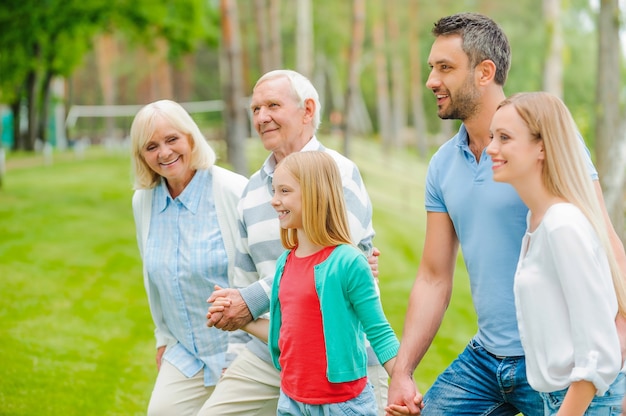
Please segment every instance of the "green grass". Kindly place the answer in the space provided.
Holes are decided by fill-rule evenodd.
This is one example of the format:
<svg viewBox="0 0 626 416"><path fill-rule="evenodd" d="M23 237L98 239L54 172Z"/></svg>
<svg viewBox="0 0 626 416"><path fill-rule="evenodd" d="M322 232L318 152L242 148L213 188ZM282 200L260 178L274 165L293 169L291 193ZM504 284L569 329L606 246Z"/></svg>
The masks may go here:
<svg viewBox="0 0 626 416"><path fill-rule="evenodd" d="M123 153L92 149L81 159L69 152L55 155L53 164L48 164L39 156L9 155L7 172L0 190L0 399L0 415L144 415L155 375L153 332L142 280L131 209L131 186L129 156ZM364 141L353 144L351 158L359 164L374 206L375 244L382 252L379 263L383 305L393 328L401 335L408 297L421 252L424 231L423 186L426 163L406 151L382 155L378 144ZM418 386L424 391L464 346L475 330L475 321L464 267L459 263L453 300L439 334L417 373ZM248 142L251 170L259 167L266 154L255 139ZM330 137L323 142L339 150L342 146Z"/></svg>

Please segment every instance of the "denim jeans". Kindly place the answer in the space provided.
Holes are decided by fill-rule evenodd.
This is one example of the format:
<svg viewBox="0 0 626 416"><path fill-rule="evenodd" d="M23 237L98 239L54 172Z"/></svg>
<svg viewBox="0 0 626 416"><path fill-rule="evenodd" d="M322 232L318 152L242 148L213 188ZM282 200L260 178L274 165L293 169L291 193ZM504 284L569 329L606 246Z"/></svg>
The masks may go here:
<svg viewBox="0 0 626 416"><path fill-rule="evenodd" d="M506 357L496 357L488 352L473 339L464 350L436 380L429 390L425 393L424 402L425 406L422 412L422 416L469 415L512 416L521 413L527 416L539 416L544 414L544 405L540 394L531 388L527 381L525 361L524 356Z"/></svg>
<svg viewBox="0 0 626 416"><path fill-rule="evenodd" d="M621 406L626 390L626 378L621 372L616 379L611 385L608 391L601 397L595 396L584 415L587 416L619 416L621 413ZM565 396L567 389L549 393L541 393L545 406L545 415L550 416L555 415L561 406Z"/></svg>
<svg viewBox="0 0 626 416"><path fill-rule="evenodd" d="M285 395L281 389L278 403L277 416L341 416L345 415L352 416L378 416L378 407L374 393L373 386L368 382L362 392L356 398L343 402L330 404L316 405L305 404L294 400Z"/></svg>

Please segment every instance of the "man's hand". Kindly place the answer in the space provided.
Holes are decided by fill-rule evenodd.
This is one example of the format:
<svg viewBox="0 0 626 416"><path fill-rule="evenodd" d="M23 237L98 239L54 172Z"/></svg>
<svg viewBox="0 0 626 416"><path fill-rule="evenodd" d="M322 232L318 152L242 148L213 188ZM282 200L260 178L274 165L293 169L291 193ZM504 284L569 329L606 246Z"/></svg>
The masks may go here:
<svg viewBox="0 0 626 416"><path fill-rule="evenodd" d="M239 329L248 323L252 321L252 316L247 306L238 290L229 288L225 289L216 285L214 291L206 301L211 304L219 298L227 298L229 302L224 301L224 299L220 299L220 304L213 309L213 306L209 307L207 315L207 326L214 327L227 331L233 331Z"/></svg>
<svg viewBox="0 0 626 416"><path fill-rule="evenodd" d="M398 375L393 374L391 378L388 395L388 405L385 410L387 416L412 415L420 415L421 411L424 406L423 402L423 398L416 386L412 378L408 376Z"/></svg>
<svg viewBox="0 0 626 416"><path fill-rule="evenodd" d="M378 256L380 256L380 252L378 248L374 247L373 247L371 256L369 257L368 258L368 262L370 266L373 275L375 279L377 279L379 274L378 265Z"/></svg>

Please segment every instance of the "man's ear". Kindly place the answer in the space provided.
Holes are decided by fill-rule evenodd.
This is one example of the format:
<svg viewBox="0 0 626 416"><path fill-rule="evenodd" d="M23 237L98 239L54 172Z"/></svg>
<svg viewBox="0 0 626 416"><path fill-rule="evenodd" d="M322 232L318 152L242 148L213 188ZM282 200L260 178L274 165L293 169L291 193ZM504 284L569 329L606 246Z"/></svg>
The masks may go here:
<svg viewBox="0 0 626 416"><path fill-rule="evenodd" d="M490 82L494 80L496 73L496 68L497 70L495 63L491 60L488 59L484 60L476 66L475 74L477 75L479 85L485 85Z"/></svg>
<svg viewBox="0 0 626 416"><path fill-rule="evenodd" d="M316 105L315 101L311 98L304 100L304 108L305 112L303 120L305 124L306 124L312 121L314 117L316 109Z"/></svg>

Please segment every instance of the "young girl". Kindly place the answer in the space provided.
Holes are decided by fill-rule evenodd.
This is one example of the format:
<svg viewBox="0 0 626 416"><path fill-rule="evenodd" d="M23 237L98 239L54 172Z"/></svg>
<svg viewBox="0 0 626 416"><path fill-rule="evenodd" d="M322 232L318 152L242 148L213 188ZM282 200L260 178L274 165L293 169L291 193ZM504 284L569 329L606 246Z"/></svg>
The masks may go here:
<svg viewBox="0 0 626 416"><path fill-rule="evenodd" d="M379 360L390 374L399 346L399 342L385 317L367 259L351 242L345 208L339 171L333 159L326 152L309 151L293 153L279 163L274 174L272 204L279 216L282 243L288 250L278 260L271 299L268 341L273 363L281 372L281 390L277 415L322 414L342 414L377 415L377 406L372 387L367 381L367 360L365 341L366 334ZM259 320L248 325L245 329L262 338L267 335L268 321Z"/></svg>
<svg viewBox="0 0 626 416"><path fill-rule="evenodd" d="M491 122L492 141L486 151L492 158L494 181L511 183L530 210L515 278L514 288L519 330L526 357L528 379L531 386L542 394L546 415L617 415L626 389L615 319L618 314L625 314L626 298L623 278L620 274L607 234L604 219L582 157L582 148L572 116L560 99L546 92L516 94L500 104Z"/></svg>

